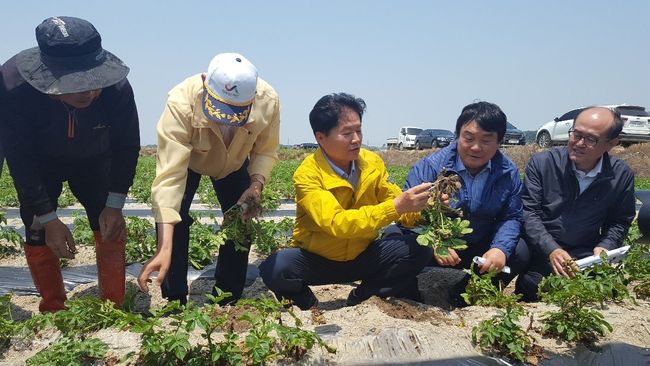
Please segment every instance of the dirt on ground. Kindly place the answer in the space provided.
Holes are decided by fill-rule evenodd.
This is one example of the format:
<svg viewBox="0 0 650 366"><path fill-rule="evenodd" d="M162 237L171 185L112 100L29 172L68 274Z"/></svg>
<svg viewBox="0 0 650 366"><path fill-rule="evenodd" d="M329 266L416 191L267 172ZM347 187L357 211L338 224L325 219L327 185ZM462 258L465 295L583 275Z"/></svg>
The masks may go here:
<svg viewBox="0 0 650 366"><path fill-rule="evenodd" d="M315 331L329 344L337 348L337 353L333 355L319 349L311 350L300 364L335 364L348 365L432 362L438 360L451 360L455 362L474 359L481 360L481 352L471 341L472 327L496 314L499 309L477 306L455 309L446 302L445 289L461 277L459 273L447 269L428 272L419 275L419 284L425 303L420 303L409 300L372 298L357 306L345 307L347 294L355 287L354 283L312 287L319 300L318 308L305 311L293 308L306 329ZM595 347L605 347L609 344L624 344L639 352L647 351L650 346L650 301L637 300L638 304L626 303L608 304L601 310L615 330L607 333ZM535 342L539 354L528 361L534 364L560 357L572 357L585 347L565 343L542 335L540 317L545 311L556 310L553 306L540 303L524 304L530 315L521 321L521 326L529 331ZM113 352L123 354L129 350L138 352L139 334L111 331L99 336L117 344ZM26 319L38 311L39 296L12 296L12 308L15 319ZM44 347L41 341L36 347L10 348L0 359L0 365L21 365L28 358ZM162 298L158 287L152 286L149 294L137 293L135 311L144 312L164 305L167 301ZM208 279L197 279L190 284L190 300L197 304L205 304L214 283ZM76 287L68 294L68 298L98 296L96 281ZM244 298L272 296L259 277L244 292ZM73 265L91 264L95 261L92 248L83 246ZM233 328L245 332L248 326L236 320L241 309L229 307ZM15 266L24 263L20 255L0 260L0 266ZM261 258L253 252L249 263L258 264ZM128 276L128 281L135 286L135 279ZM56 333L40 336L57 338Z"/></svg>

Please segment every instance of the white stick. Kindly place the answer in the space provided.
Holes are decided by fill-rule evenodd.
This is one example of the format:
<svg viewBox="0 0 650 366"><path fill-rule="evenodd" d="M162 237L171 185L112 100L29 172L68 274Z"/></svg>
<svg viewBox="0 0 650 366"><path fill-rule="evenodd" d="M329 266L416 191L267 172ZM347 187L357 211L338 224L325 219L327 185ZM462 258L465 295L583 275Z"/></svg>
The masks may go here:
<svg viewBox="0 0 650 366"><path fill-rule="evenodd" d="M473 262L477 264L483 265L485 262L485 258L477 256L476 255L473 259ZM506 266L504 266L500 272L503 272L509 274L511 273L510 267Z"/></svg>
<svg viewBox="0 0 650 366"><path fill-rule="evenodd" d="M612 250L606 251L608 262L613 263L617 262L624 258L629 250L630 246L625 246ZM576 263L581 271L595 264L598 264L602 262L601 256L595 256L593 255L577 260Z"/></svg>

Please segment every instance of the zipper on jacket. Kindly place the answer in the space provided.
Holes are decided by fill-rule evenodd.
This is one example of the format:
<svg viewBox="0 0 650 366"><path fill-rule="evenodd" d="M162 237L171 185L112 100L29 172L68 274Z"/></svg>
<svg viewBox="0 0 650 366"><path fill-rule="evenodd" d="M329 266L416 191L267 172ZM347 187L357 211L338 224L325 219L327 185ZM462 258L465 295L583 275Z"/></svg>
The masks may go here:
<svg viewBox="0 0 650 366"><path fill-rule="evenodd" d="M61 102L65 108L68 113L68 126L67 137L70 138L74 138L75 136L75 129L77 122L76 109L72 108L72 109L67 106L64 102Z"/></svg>

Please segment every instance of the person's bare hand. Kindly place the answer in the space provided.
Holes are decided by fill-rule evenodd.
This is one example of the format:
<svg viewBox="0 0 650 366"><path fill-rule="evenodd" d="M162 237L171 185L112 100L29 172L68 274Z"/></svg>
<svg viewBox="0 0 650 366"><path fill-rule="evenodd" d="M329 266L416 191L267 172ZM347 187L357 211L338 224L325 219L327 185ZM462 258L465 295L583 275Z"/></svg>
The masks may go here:
<svg viewBox="0 0 650 366"><path fill-rule="evenodd" d="M606 252L607 252L607 248L606 250L605 248L596 246L595 248L594 246L593 252L594 256L600 256L601 252L605 251Z"/></svg>
<svg viewBox="0 0 650 366"><path fill-rule="evenodd" d="M76 247L74 239L68 227L60 221L61 220L57 218L51 221L50 221L43 225L45 229L45 240L47 245L57 257L64 258L73 259L76 252Z"/></svg>
<svg viewBox="0 0 650 366"><path fill-rule="evenodd" d="M425 182L413 187L403 192L397 197L394 200L394 206L398 214L402 214L408 212L419 212L426 207L427 201L431 194L429 190L433 183Z"/></svg>
<svg viewBox="0 0 650 366"><path fill-rule="evenodd" d="M126 226L123 214L121 209L105 207L100 214L99 218L100 232L103 240L110 241L118 239L122 240L126 240Z"/></svg>
<svg viewBox="0 0 650 366"><path fill-rule="evenodd" d="M433 252L434 258L438 264L438 265L443 266L447 266L452 267L460 263L461 261L460 257L458 255L454 249L449 248L448 251L450 253L446 256L442 257L435 254L435 251Z"/></svg>
<svg viewBox="0 0 650 366"><path fill-rule="evenodd" d="M157 223L158 237L156 254L145 263L141 270L137 280L139 286L142 291L146 293L148 292L148 283L151 282L150 277L153 272L158 272L156 279L156 284L161 285L168 271L171 264L171 257L173 241L174 224L164 223Z"/></svg>
<svg viewBox="0 0 650 366"><path fill-rule="evenodd" d="M259 216L261 213L261 208L260 204L261 198L261 192L263 188L260 182L252 181L248 189L242 194L237 203L237 204L241 205L244 209L241 216L243 220L248 220L255 217Z"/></svg>
<svg viewBox="0 0 650 366"><path fill-rule="evenodd" d="M148 283L151 282L150 277L153 272L159 272L155 280L156 284L160 286L162 283L169 269L171 262L171 252L161 252L159 251L143 265L137 280L139 287L143 292L148 293Z"/></svg>
<svg viewBox="0 0 650 366"><path fill-rule="evenodd" d="M487 251L482 256L486 261L480 265L480 274L490 271L490 270L498 272L502 270L505 265L506 261L506 256L504 252L497 248L492 248Z"/></svg>
<svg viewBox="0 0 650 366"><path fill-rule="evenodd" d="M549 256L549 261L554 273L568 278L573 277L565 271L564 267L565 263L573 259L568 252L560 248L553 250Z"/></svg>

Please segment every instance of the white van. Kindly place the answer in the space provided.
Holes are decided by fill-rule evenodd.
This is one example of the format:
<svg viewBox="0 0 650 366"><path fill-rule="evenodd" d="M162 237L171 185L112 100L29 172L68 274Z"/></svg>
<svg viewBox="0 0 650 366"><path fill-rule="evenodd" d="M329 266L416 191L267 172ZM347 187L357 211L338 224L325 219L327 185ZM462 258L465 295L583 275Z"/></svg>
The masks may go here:
<svg viewBox="0 0 650 366"><path fill-rule="evenodd" d="M400 128L398 139L398 146L397 146L399 150L408 149L415 149L416 136L424 129L417 127L405 126Z"/></svg>

